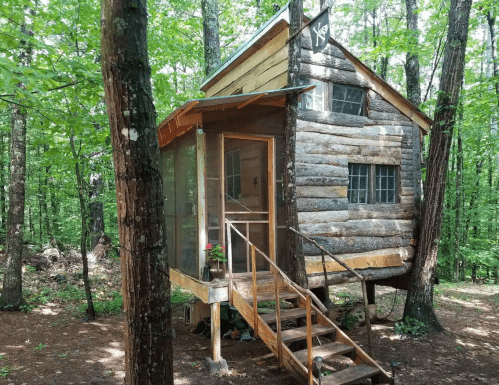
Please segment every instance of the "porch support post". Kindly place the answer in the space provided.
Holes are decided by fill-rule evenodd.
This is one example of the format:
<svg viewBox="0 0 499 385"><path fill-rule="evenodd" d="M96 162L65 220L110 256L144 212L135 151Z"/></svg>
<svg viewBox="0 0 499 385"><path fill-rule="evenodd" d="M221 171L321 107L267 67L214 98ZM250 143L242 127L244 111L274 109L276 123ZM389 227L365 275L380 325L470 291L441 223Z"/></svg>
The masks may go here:
<svg viewBox="0 0 499 385"><path fill-rule="evenodd" d="M216 302L211 304L211 334L212 356L212 360L216 363L220 361L221 357L221 341L220 318L220 302Z"/></svg>
<svg viewBox="0 0 499 385"><path fill-rule="evenodd" d="M198 243L198 277L201 281L203 279L201 269L206 265L206 255L205 248L208 241L207 233L206 198L206 177L205 179L206 171L206 154L205 135L201 129L196 129L196 141L197 155L196 159L197 165L197 197L198 203L197 207Z"/></svg>

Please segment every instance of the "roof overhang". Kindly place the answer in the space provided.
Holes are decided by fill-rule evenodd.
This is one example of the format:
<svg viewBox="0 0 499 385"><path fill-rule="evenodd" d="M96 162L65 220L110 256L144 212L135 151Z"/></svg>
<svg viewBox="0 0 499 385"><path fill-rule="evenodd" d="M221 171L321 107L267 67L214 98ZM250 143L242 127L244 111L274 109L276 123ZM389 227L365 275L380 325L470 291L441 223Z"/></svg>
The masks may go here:
<svg viewBox="0 0 499 385"><path fill-rule="evenodd" d="M315 87L316 86L300 86L275 90L228 96L189 100L170 114L170 115L159 124L157 129L160 148L171 142L176 138L196 128L202 128L203 120L203 113L211 111L230 110L228 109L240 110L249 105L258 105L279 107L284 108L286 104L286 96L291 93L303 93Z"/></svg>

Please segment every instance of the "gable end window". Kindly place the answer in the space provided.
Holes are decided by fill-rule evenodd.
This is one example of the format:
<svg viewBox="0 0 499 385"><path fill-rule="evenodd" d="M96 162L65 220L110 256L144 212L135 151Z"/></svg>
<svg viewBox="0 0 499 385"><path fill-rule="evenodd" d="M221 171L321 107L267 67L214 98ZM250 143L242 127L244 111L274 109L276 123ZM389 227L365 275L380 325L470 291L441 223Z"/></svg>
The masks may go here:
<svg viewBox="0 0 499 385"><path fill-rule="evenodd" d="M349 172L348 201L353 204L374 204L397 203L398 170L398 166L388 165L370 165L366 164L348 163Z"/></svg>
<svg viewBox="0 0 499 385"><path fill-rule="evenodd" d="M315 85L315 88L303 94L298 108L305 110L328 111L354 115L361 116L366 114L366 90L362 88L319 80L302 78L301 85Z"/></svg>

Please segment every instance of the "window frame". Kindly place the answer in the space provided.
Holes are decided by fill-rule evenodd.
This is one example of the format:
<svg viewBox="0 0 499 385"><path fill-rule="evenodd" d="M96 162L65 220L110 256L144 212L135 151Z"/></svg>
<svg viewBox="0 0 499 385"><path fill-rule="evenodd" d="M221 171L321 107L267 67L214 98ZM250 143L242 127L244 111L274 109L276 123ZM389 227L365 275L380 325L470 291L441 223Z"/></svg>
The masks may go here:
<svg viewBox="0 0 499 385"><path fill-rule="evenodd" d="M305 85L314 85L314 82L320 82L324 84L323 91L324 89L323 98L323 105L321 110L310 109L305 107L305 101L307 97L310 97L309 91L300 95L299 109L309 111L329 112L346 114L354 116L368 116L368 111L367 94L369 89L361 87L335 82L328 80L319 79L310 77L311 78L300 77L300 84ZM335 85L363 91L362 100L360 103L360 114L356 115L343 112L333 112L333 90Z"/></svg>
<svg viewBox="0 0 499 385"><path fill-rule="evenodd" d="M399 196L401 179L400 181L400 165L380 164L370 164L349 162L348 166L349 186L348 184L347 194L348 204L355 205L378 204L399 204L400 200ZM350 202L350 185L351 181L350 166L355 164L366 166L368 170L367 195L367 202ZM395 172L394 179L395 177L394 186L394 202L378 202L377 195L376 181L377 177L377 167L393 167Z"/></svg>

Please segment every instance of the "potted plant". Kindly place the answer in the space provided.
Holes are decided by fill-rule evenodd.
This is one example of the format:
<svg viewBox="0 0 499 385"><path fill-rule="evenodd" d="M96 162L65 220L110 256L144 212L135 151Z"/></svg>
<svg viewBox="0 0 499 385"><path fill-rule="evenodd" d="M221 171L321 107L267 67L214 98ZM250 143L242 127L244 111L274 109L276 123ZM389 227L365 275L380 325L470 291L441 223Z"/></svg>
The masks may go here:
<svg viewBox="0 0 499 385"><path fill-rule="evenodd" d="M219 279L224 277L224 269L220 267L220 263L224 263L227 262L227 258L225 256L225 247L219 244L215 245L208 243L206 246L205 251L207 252L207 256L206 260L207 264L210 268L210 272L215 279Z"/></svg>

